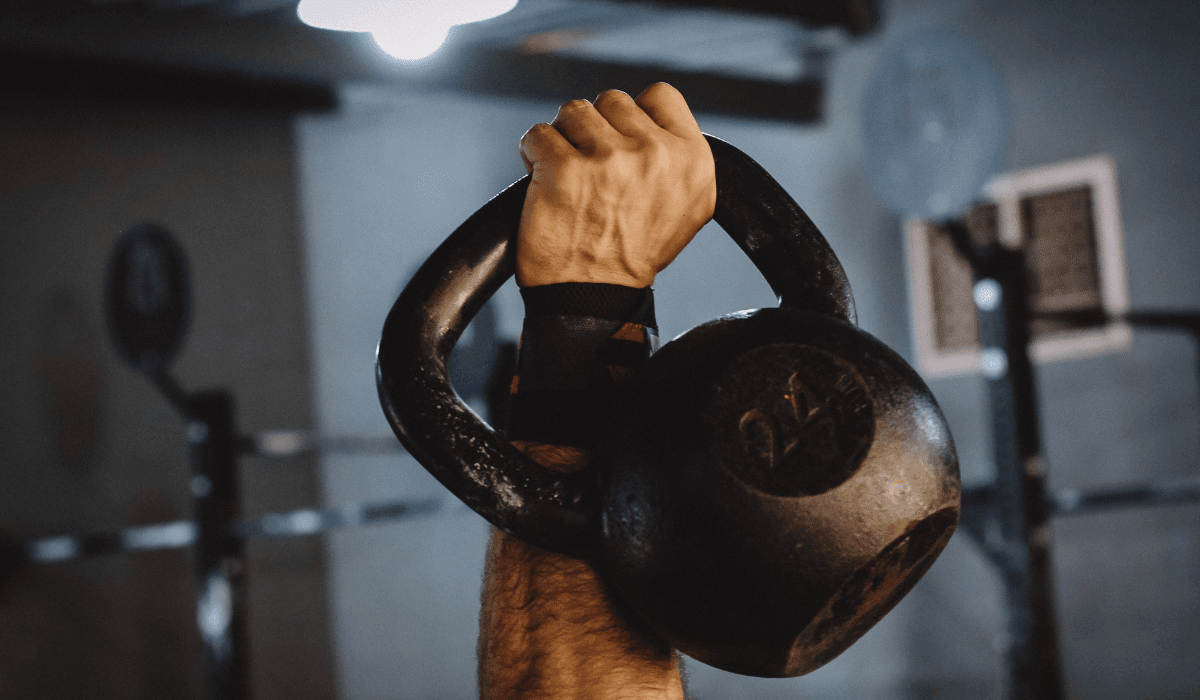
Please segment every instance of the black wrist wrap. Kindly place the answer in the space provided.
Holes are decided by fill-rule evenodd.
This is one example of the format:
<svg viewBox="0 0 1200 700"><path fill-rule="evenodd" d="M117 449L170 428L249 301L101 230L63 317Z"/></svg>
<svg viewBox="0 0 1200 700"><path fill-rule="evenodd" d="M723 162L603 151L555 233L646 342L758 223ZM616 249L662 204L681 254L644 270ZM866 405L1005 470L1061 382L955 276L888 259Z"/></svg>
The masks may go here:
<svg viewBox="0 0 1200 700"><path fill-rule="evenodd" d="M507 436L514 439L587 448L596 444L620 384L658 347L652 290L593 283L562 283L521 289L526 311L517 370L513 383Z"/></svg>

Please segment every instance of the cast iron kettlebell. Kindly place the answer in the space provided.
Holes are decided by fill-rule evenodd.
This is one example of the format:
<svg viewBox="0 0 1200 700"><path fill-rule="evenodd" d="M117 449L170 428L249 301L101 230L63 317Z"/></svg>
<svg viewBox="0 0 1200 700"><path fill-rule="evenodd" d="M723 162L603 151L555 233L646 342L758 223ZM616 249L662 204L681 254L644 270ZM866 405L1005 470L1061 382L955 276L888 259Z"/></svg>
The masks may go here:
<svg viewBox="0 0 1200 700"><path fill-rule="evenodd" d="M393 430L410 453L451 491L497 527L531 544L592 561L618 596L677 648L710 665L736 673L774 677L807 674L841 653L898 602L935 560L957 526L961 488L953 443L941 411L922 380L896 353L854 325L853 301L844 272L822 235L788 194L755 162L731 145L708 135L716 166L718 195L714 218L744 250L780 297L781 307L736 313L696 327L662 347L636 374L613 415L593 469L572 475L550 471L527 459L462 403L449 385L449 353L474 314L514 271L514 245L528 177L503 191L461 225L420 268L389 312L378 349L376 373L381 402Z"/></svg>

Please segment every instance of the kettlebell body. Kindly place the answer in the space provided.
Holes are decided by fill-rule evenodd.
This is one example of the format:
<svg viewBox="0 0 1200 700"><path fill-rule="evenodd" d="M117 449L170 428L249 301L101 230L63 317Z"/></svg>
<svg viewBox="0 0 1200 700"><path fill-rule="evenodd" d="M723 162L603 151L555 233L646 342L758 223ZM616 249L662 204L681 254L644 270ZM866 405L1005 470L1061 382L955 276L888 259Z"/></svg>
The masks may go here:
<svg viewBox="0 0 1200 700"><path fill-rule="evenodd" d="M599 459L602 479L600 571L644 619L690 656L726 670L757 676L795 676L815 670L855 641L913 586L947 542L957 521L959 485L952 440L935 402L913 371L889 348L849 323L825 315L791 309L764 309L709 321L667 344L639 371L613 415Z"/></svg>
<svg viewBox="0 0 1200 700"><path fill-rule="evenodd" d="M571 475L544 469L523 455L463 404L450 385L448 361L455 343L475 313L514 271L515 241L528 178L503 191L460 226L418 270L388 314L377 353L376 379L385 416L408 451L446 487L495 526L535 546L591 560L616 596L677 648L715 667L742 674L777 677L806 674L838 655L875 623L912 587L944 547L958 522L960 491L957 460L944 418L924 383L898 355L854 325L853 299L844 272L824 238L792 198L754 161L724 141L708 136L718 174L715 219L748 255L780 298L781 307L734 314L701 325L667 344L639 370L614 411L593 468Z"/></svg>

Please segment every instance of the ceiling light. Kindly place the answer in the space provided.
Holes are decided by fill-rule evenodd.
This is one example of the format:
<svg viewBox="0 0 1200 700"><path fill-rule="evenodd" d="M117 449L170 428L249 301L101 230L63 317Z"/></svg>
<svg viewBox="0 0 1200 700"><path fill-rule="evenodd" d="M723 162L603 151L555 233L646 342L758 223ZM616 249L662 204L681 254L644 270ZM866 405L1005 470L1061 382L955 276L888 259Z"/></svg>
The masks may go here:
<svg viewBox="0 0 1200 700"><path fill-rule="evenodd" d="M301 0L297 10L298 17L307 25L324 29L370 33L378 46L388 54L400 60L414 61L429 57L443 45L452 26L486 20L508 12L516 6L518 0Z"/></svg>

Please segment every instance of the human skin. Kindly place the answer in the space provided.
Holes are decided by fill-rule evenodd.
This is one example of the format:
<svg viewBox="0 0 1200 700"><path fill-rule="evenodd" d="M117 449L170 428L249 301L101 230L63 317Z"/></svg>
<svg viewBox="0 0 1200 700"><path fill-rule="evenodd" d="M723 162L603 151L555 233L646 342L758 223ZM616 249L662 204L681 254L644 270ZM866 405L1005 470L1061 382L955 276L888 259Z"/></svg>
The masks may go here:
<svg viewBox="0 0 1200 700"><path fill-rule="evenodd" d="M531 179L518 234L516 282L522 287L565 282L602 282L639 288L651 286L656 274L669 265L713 214L716 193L712 153L682 96L671 86L660 82L646 89L635 101L620 91L603 92L593 104L581 99L564 104L553 123L535 125L521 138L520 152Z"/></svg>
<svg viewBox="0 0 1200 700"><path fill-rule="evenodd" d="M517 235L517 282L522 287L567 282L597 282L647 288L712 216L716 195L714 167L710 149L682 96L673 87L659 82L635 98L616 91L603 92L592 104L580 99L563 105L553 123L534 126L521 139L520 154L532 177ZM596 570L586 561L544 551L493 529L485 566L478 650L480 697L485 700L681 700L683 689L678 659L667 641L650 630L610 596ZM591 454L578 448L514 441L515 445L544 467L565 471L586 470Z"/></svg>

